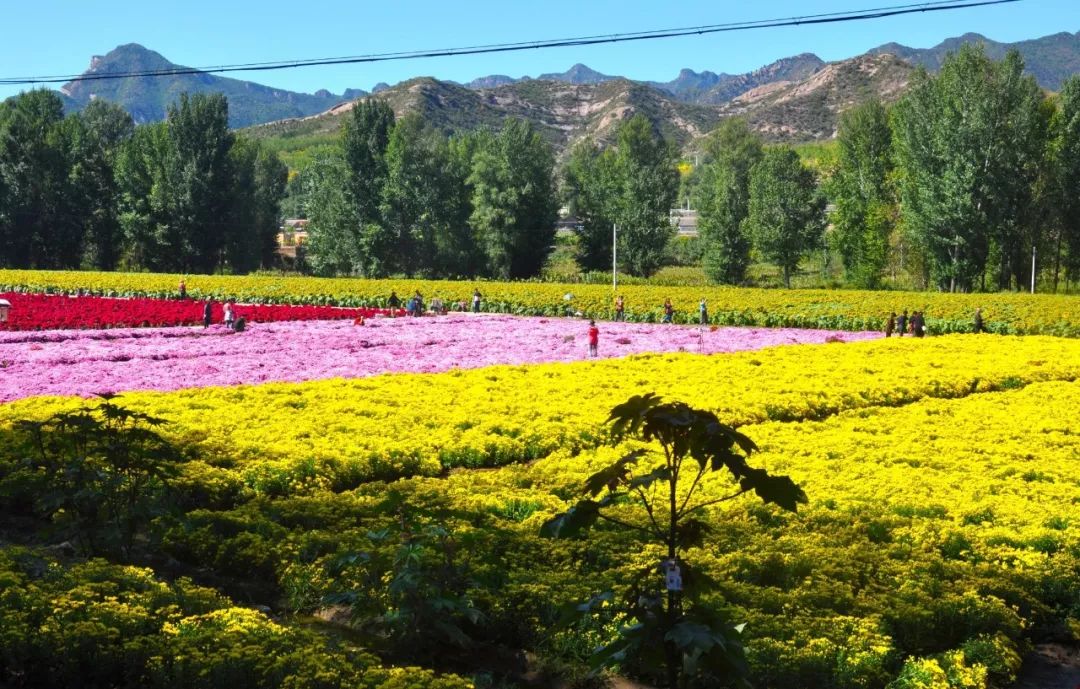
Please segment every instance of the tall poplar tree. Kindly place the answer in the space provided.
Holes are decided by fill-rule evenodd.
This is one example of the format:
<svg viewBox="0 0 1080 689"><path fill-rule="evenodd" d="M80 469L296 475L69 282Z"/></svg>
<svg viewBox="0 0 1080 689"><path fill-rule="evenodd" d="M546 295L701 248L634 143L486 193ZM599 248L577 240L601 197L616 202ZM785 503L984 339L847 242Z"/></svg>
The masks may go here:
<svg viewBox="0 0 1080 689"><path fill-rule="evenodd" d="M1067 280L1080 280L1080 76L1073 76L1066 81L1060 92L1060 123L1057 146L1060 175L1059 189L1060 229L1060 242L1062 246L1056 250L1064 249L1064 265Z"/></svg>
<svg viewBox="0 0 1080 689"><path fill-rule="evenodd" d="M700 235L703 246L703 266L710 280L728 284L738 284L744 281L750 262L751 239L743 224L748 212L750 170L763 156L762 142L742 118L733 118L724 121L704 142L705 163L701 167L694 196L700 219L699 224Z"/></svg>
<svg viewBox="0 0 1080 689"><path fill-rule="evenodd" d="M813 171L804 166L795 151L786 146L766 150L763 158L751 171L749 190L749 206L746 224L758 248L766 258L781 268L785 286L790 288L792 274L798 266L800 258L820 242L825 225L824 211L825 199L818 189Z"/></svg>
<svg viewBox="0 0 1080 689"><path fill-rule="evenodd" d="M577 259L579 266L585 270L602 270L610 268L612 259L612 229L617 217L617 207L614 201L618 196L619 183L613 151L602 150L590 139L584 139L573 148L563 172L564 182L563 193L569 211L580 223Z"/></svg>
<svg viewBox="0 0 1080 689"><path fill-rule="evenodd" d="M679 184L675 150L642 114L637 114L619 127L615 164L619 181L616 220L619 225L619 263L632 275L648 277L663 265L667 246L675 231L670 219L670 214L675 202Z"/></svg>
<svg viewBox="0 0 1080 689"><path fill-rule="evenodd" d="M83 257L82 262L85 267L107 270L113 270L120 259L122 236L119 218L120 194L116 171L117 159L122 148L134 133L134 123L130 115L119 106L97 98L79 113L68 117L72 124L71 161L70 178L73 196L77 201L80 217L84 225Z"/></svg>
<svg viewBox="0 0 1080 689"><path fill-rule="evenodd" d="M649 276L662 265L668 244L674 232L669 216L678 192L679 181L674 150L653 127L647 118L639 114L621 124L618 130L616 148L601 150L588 140L575 147L564 171L564 192L571 209L582 222L578 261L582 268L592 270L607 268L611 263L613 224L618 226L618 267L632 275Z"/></svg>
<svg viewBox="0 0 1080 689"><path fill-rule="evenodd" d="M875 289L880 285L882 273L888 262L889 240L894 226L895 204L891 180L892 165L891 132L887 111L878 101L869 101L842 114L837 136L838 150L836 166L827 186L836 208L832 216L836 246L842 256L847 280L860 287Z"/></svg>
<svg viewBox="0 0 1080 689"><path fill-rule="evenodd" d="M558 203L553 174L554 157L549 146L527 121L509 118L497 134L482 136L478 141L468 182L472 187L472 210L470 221L486 256L489 274L502 279L532 277L539 273L554 245L555 225L558 215Z"/></svg>
<svg viewBox="0 0 1080 689"><path fill-rule="evenodd" d="M229 159L234 137L228 126L228 104L224 94L181 94L179 100L168 109L167 128L171 149L168 169L170 204L170 220L185 237L192 251L177 261L170 261L175 269L211 274L225 263L224 251L229 231L226 220L229 216L231 198L230 189L233 173Z"/></svg>
<svg viewBox="0 0 1080 689"><path fill-rule="evenodd" d="M72 207L69 180L69 135L64 124L63 105L57 93L34 89L0 103L0 183L6 191L4 199L4 224L0 228L0 266L26 268L69 268L78 266L82 244L82 225Z"/></svg>
<svg viewBox="0 0 1080 689"><path fill-rule="evenodd" d="M1031 245L1036 239L1032 224L1035 183L1047 152L1048 111L1033 77L1023 75L1023 60L1012 50L1001 63L988 59L981 45L965 45L947 58L936 78L919 71L908 94L897 107L895 138L903 225L928 254L931 276L941 289L964 292L980 285L993 248L999 257L998 286L1007 287L1013 279L1022 284L1028 276Z"/></svg>

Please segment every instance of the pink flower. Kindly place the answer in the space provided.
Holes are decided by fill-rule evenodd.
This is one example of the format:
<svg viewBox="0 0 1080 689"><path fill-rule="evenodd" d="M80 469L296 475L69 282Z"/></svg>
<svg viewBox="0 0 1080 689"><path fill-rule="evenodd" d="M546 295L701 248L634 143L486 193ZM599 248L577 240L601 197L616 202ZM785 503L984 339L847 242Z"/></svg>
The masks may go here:
<svg viewBox="0 0 1080 689"><path fill-rule="evenodd" d="M583 323L574 320L464 314L418 319L375 318L359 329L351 320L259 323L242 333L234 333L223 326L29 332L0 333L0 360L8 364L0 370L0 402L38 395L70 395L89 396L102 391L157 390L276 381L303 381L337 377L356 378L391 372L435 372L500 364L524 364L582 360L589 356ZM653 324L603 323L598 356L608 358L646 352L732 352L793 343L821 343L838 334L834 331L754 328L705 328ZM842 333L846 341L878 338L880 333Z"/></svg>

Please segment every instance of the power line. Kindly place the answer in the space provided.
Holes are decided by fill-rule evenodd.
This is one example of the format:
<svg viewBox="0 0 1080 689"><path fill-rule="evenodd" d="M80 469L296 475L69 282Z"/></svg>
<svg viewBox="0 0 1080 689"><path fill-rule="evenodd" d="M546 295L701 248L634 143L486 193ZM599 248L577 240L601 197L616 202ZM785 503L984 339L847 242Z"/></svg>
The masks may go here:
<svg viewBox="0 0 1080 689"><path fill-rule="evenodd" d="M705 25L619 34L585 36L571 38L385 53L365 55L223 65L201 68L179 67L159 70L0 78L0 85L28 85L141 77L154 77L250 71L265 71L327 65L354 64L520 51L551 48L586 46L760 29L857 21L917 13L934 12L1013 3L1023 0L937 0L931 2L883 7L845 12L808 15L788 18Z"/></svg>

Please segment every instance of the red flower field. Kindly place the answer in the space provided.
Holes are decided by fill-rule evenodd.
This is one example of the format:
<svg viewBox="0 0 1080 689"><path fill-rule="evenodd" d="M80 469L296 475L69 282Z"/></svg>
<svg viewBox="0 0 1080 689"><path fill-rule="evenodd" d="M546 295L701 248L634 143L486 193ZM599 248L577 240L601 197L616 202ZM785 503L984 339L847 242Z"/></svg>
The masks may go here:
<svg viewBox="0 0 1080 689"><path fill-rule="evenodd" d="M158 327L202 324L204 302L193 300L168 300L144 298L112 298L88 296L76 297L71 296L15 293L0 293L0 299L5 299L12 304L8 320L0 323L0 330L96 329L124 327ZM296 321L367 318L387 310L366 308L341 308L324 306L252 305L238 304L233 307L237 317L242 317L251 322ZM223 303L215 302L212 309L214 324L223 321Z"/></svg>

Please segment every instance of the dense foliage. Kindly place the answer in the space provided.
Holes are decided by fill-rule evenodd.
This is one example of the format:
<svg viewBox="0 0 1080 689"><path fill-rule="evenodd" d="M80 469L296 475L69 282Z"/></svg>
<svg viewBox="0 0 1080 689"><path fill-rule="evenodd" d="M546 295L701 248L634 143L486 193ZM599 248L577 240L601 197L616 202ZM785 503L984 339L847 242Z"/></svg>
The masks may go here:
<svg viewBox="0 0 1080 689"><path fill-rule="evenodd" d="M396 121L388 105L377 101L363 101L354 108L345 123L340 150L313 162L297 180L303 210L310 220L309 263L319 274L354 274L375 277L398 274L440 277L488 275L507 279L537 276L553 246L556 205L551 147L524 121L508 120L498 132L484 131L449 139L414 114Z"/></svg>
<svg viewBox="0 0 1080 689"><path fill-rule="evenodd" d="M835 168L829 180L828 191L835 200L836 209L832 216L834 243L843 260L848 281L860 287L874 289L879 286L888 263L891 236L896 223L894 182L892 173L891 134L887 111L879 102L870 102L843 113L837 135L838 154Z"/></svg>
<svg viewBox="0 0 1080 689"><path fill-rule="evenodd" d="M714 281L727 284L740 284L745 280L751 257L751 239L744 222L748 214L750 171L762 159L763 147L761 140L752 133L744 120L735 118L724 121L705 141L706 164L701 168L695 188L696 203L700 216L700 236L704 246L703 265L708 276Z"/></svg>
<svg viewBox="0 0 1080 689"><path fill-rule="evenodd" d="M97 559L67 565L42 551L8 546L0 549L0 578L5 588L0 610L0 637L4 651L0 656L0 683L14 689L77 686L89 689L141 688L180 689L263 689L270 686L321 689L470 689L472 684L454 676L437 677L430 671L415 667L383 669L378 658L351 644L335 641L291 625L283 625L250 608L237 607L213 589L199 586L184 578L165 584L148 569L113 564Z"/></svg>
<svg viewBox="0 0 1080 689"><path fill-rule="evenodd" d="M1077 77L1066 81L1058 97L1047 96L1024 71L1023 59L1014 51L1000 61L991 60L980 45L968 44L945 59L937 76L918 71L908 92L890 111L875 102L856 107L842 115L835 148L810 147L816 182L833 202L832 231L823 237L812 226L806 231L842 258L847 283L872 289L883 283L903 283L949 291L1029 288L1034 255L1036 276L1054 285L1077 280L1076 175L1077 144L1076 109ZM700 213L706 270L715 281L739 282L746 250L780 265L775 242L739 232L739 219L745 212L747 166L755 165L752 136L743 125L724 123L701 145L704 161L691 180ZM779 170L761 171L759 191L780 186Z"/></svg>
<svg viewBox="0 0 1080 689"><path fill-rule="evenodd" d="M573 150L565 171L564 195L570 210L581 222L579 263L584 270L603 269L612 265L613 226L618 226L616 259L620 268L634 276L649 276L663 264L665 249L673 233L669 213L674 203L679 184L673 149L660 133L654 131L647 118L638 114L619 126L616 147L602 150L589 140L583 141Z"/></svg>
<svg viewBox="0 0 1080 689"><path fill-rule="evenodd" d="M907 232L926 253L931 281L943 289L969 291L984 279L992 252L998 257L997 278L1000 287L1023 286L1030 276L1031 246L1038 243L1038 216L1034 211L1038 179L1047 162L1050 112L1033 78L1022 76L1024 62L1015 51L997 64L986 57L982 49L966 45L944 63L938 76L931 78L923 71L896 111L896 153L899 170L902 219Z"/></svg>
<svg viewBox="0 0 1080 689"><path fill-rule="evenodd" d="M81 112L64 117L60 96L46 91L30 91L0 104L0 266L30 268L126 268L208 272L223 270L244 273L272 263L280 200L284 192L287 170L274 154L254 142L227 130L228 104L223 96L183 96L170 108L168 122L134 128L131 117L117 107L97 100Z"/></svg>
<svg viewBox="0 0 1080 689"><path fill-rule="evenodd" d="M794 151L786 147L767 150L761 160L751 171L749 182L749 197L745 224L757 247L772 262L781 268L785 287L790 287L791 276L803 255L819 245L825 224L825 199L817 189L813 172L803 165Z"/></svg>

